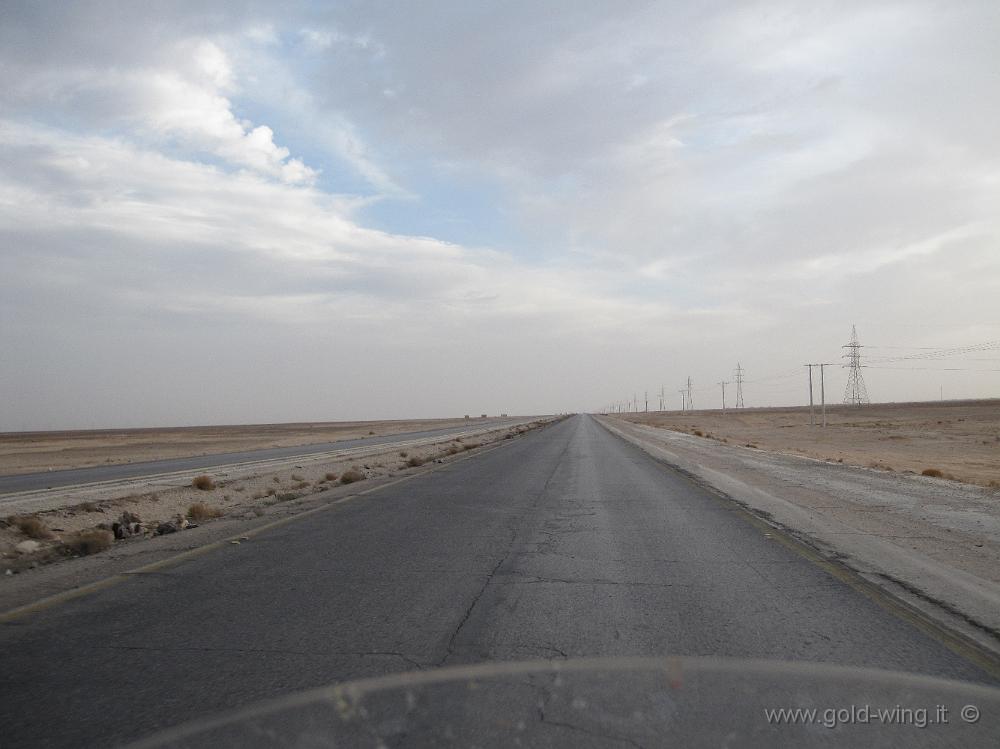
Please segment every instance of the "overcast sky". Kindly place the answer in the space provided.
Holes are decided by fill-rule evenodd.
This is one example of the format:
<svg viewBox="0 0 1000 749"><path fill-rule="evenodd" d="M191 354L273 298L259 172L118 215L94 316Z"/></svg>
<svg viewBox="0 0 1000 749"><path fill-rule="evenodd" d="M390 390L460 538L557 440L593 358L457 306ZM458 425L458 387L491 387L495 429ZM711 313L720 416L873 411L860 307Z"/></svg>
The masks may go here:
<svg viewBox="0 0 1000 749"><path fill-rule="evenodd" d="M0 17L0 430L408 417L593 410L647 389L655 405L662 384L675 408L683 378L693 377L699 406L718 406L720 382L741 362L747 371L746 405L795 404L807 399L804 361L839 362L853 323L870 346L949 348L1000 340L1000 2L513 2L175 3L49 2L3 0ZM865 371L876 401L1000 394L1000 371L987 354ZM842 398L845 372L833 369L827 393ZM867 355L906 354L910 349L870 348Z"/></svg>

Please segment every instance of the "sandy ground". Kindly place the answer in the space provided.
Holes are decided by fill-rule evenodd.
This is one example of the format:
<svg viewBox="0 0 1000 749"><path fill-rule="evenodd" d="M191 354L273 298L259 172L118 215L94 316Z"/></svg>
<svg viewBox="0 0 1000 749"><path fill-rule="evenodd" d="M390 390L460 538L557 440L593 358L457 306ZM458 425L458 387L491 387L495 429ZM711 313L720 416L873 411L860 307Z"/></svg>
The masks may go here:
<svg viewBox="0 0 1000 749"><path fill-rule="evenodd" d="M753 449L670 430L632 423L615 417L599 417L608 428L650 453L751 509L838 562L843 563L917 607L969 634L996 652L1000 651L1000 490L938 478L852 466L790 454Z"/></svg>
<svg viewBox="0 0 1000 749"><path fill-rule="evenodd" d="M280 447L289 447L440 428L466 424L487 423L493 420L474 418L468 419L451 419L307 423L80 431L0 433L0 475L146 461Z"/></svg>
<svg viewBox="0 0 1000 749"><path fill-rule="evenodd" d="M137 517L141 524L137 534L113 543L111 547L155 536L160 523L170 522L181 525L200 522L190 511L193 504L201 503L219 517L253 519L266 515L272 507L349 483L344 474L354 469L361 481L381 479L414 470L431 461L444 461L545 425L553 419L547 418L492 429L484 422L483 431L451 439L423 438L417 443L377 445L337 457L307 456L285 460L279 465L269 463L241 466L237 472L207 472L213 487L202 490L194 487L191 475L172 477L166 485L161 478L131 480L110 486L52 490L33 494L27 501L51 501L52 508L34 512L17 512L0 521L0 575L17 574L45 564L71 558L64 543L87 531L102 527L109 528L127 512ZM16 548L30 537L19 527L19 519L27 517L39 520L50 537L38 538L39 548L28 552Z"/></svg>
<svg viewBox="0 0 1000 749"><path fill-rule="evenodd" d="M1000 486L1000 400L882 404L856 408L840 406L827 409L827 428L810 426L809 407L715 411L636 413L621 416L629 421L708 437L734 444L884 470L920 473L927 469L936 469L957 480L989 487ZM820 416L818 407L815 414L818 424Z"/></svg>

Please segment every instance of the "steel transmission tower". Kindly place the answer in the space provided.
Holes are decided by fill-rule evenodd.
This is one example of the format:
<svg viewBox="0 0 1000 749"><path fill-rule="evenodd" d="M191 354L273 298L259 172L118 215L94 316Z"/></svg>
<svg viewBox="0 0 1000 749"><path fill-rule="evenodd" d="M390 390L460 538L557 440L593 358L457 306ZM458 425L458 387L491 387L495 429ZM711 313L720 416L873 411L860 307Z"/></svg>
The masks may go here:
<svg viewBox="0 0 1000 749"><path fill-rule="evenodd" d="M686 384L686 396L687 410L694 410L693 402L692 387L692 382L690 376L688 376Z"/></svg>
<svg viewBox="0 0 1000 749"><path fill-rule="evenodd" d="M860 407L869 403L869 398L861 370L861 351L862 346L858 341L856 327L852 325L851 341L842 347L848 350L842 357L848 359L848 363L842 366L849 368L847 384L845 388L844 403Z"/></svg>
<svg viewBox="0 0 1000 749"><path fill-rule="evenodd" d="M745 370L743 370L740 363L738 363L735 373L736 395L736 401L735 408L745 408L743 397L742 385L744 380L744 374Z"/></svg>

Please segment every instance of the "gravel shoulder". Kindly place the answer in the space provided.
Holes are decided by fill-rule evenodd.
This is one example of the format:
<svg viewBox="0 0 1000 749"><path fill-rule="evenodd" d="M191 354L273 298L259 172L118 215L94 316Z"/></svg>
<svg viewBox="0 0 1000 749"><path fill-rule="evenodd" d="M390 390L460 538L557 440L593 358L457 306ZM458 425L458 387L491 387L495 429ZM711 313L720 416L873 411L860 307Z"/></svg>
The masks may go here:
<svg viewBox="0 0 1000 749"><path fill-rule="evenodd" d="M895 473L730 445L713 440L609 417L597 417L606 428L658 458L742 504L937 619L995 651L1000 651L1000 492L993 489L917 475Z"/></svg>

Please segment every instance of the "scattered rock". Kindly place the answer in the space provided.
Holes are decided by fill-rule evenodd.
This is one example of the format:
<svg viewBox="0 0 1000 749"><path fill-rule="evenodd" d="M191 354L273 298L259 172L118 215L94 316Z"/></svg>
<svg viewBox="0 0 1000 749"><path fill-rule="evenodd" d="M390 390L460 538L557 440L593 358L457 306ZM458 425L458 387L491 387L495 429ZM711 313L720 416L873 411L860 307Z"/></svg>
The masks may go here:
<svg viewBox="0 0 1000 749"><path fill-rule="evenodd" d="M19 542L15 547L15 552L22 554L31 554L38 550L41 546L40 542L31 539Z"/></svg>
<svg viewBox="0 0 1000 749"><path fill-rule="evenodd" d="M138 515L125 510L122 514L119 520L112 523L111 528L114 535L115 539L120 540L137 535L142 535L144 530Z"/></svg>
<svg viewBox="0 0 1000 749"><path fill-rule="evenodd" d="M189 528L198 527L189 523L187 519L182 515L178 514L172 521L161 522L157 527L155 531L156 535L165 535Z"/></svg>

